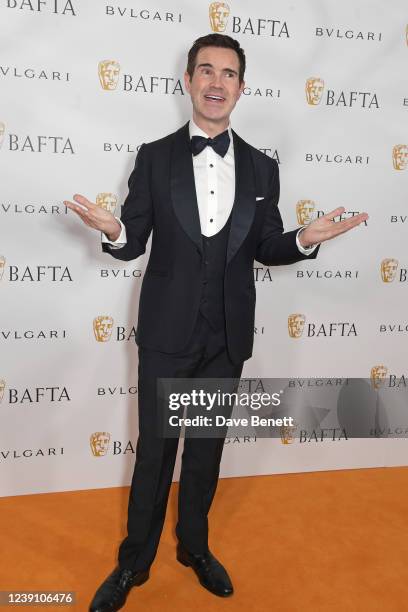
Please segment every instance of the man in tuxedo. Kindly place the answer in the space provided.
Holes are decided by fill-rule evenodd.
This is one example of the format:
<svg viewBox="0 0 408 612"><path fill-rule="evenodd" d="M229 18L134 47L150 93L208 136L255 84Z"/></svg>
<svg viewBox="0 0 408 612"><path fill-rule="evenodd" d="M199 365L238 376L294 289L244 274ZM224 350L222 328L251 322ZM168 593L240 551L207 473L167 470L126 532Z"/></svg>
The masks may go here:
<svg viewBox="0 0 408 612"><path fill-rule="evenodd" d="M118 565L96 592L90 608L91 612L107 612L123 608L129 589L146 581L156 553L164 520L179 439L157 436L157 422L160 417L156 392L156 378L212 378L239 379L244 361L251 357L253 344L255 297L253 270L254 259L265 265L289 264L317 254L318 244L356 226L367 218L365 213L335 224L332 218L345 210L339 208L302 228L284 233L278 206L279 180L277 163L245 142L230 127L230 115L244 88L245 55L238 42L226 35L211 34L198 39L189 51L185 82L193 107L192 119L177 131L157 141L142 145L129 180L129 190L120 219L78 195L65 204L87 225L102 232L103 251L120 260L132 260L143 254L151 231L152 235L151 251L141 290L136 338L139 352L139 435L128 509L128 532L119 549ZM219 597L233 594L233 586L226 570L210 551L208 544L208 513L216 490L224 438L185 438L179 487L177 535L177 560L195 571L202 586Z"/></svg>

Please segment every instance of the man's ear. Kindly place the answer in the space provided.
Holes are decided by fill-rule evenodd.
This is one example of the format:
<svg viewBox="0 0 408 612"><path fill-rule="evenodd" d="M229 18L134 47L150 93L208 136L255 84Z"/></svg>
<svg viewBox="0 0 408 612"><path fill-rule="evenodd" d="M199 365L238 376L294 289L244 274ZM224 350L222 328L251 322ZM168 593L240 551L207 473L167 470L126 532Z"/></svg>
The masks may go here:
<svg viewBox="0 0 408 612"><path fill-rule="evenodd" d="M186 90L190 93L190 84L191 82L189 73L186 71L185 70L184 77L184 81Z"/></svg>

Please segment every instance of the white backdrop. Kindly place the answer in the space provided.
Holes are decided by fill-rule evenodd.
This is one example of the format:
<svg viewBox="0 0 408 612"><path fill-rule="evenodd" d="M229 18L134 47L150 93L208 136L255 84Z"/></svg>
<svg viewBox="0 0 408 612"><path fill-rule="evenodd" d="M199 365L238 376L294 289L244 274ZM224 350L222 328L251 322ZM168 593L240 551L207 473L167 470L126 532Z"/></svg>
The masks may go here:
<svg viewBox="0 0 408 612"><path fill-rule="evenodd" d="M231 0L214 8L221 20L209 23L209 1L157 0L150 2L88 0L0 0L0 132L1 136L0 253L1 294L0 443L1 495L119 486L130 482L137 436L137 350L133 335L140 287L148 255L124 264L101 252L99 235L84 227L72 213L67 213L62 201L79 192L94 201L99 194L113 194L119 215L138 146L172 132L190 118L190 101L182 83L187 51L195 39L217 28L239 40L247 55L246 89L232 117L232 127L247 141L279 161L281 182L280 208L287 230L297 226L297 203L310 199L309 210L326 212L343 205L347 216L365 210L371 215L367 224L322 247L316 261L269 269L255 263L257 305L254 357L245 364L243 377L369 377L372 366L382 365L400 380L407 368L406 268L408 151L407 16L405 1L367 0L251 1ZM231 438L225 447L222 476L406 464L408 444L402 434L400 440L327 438L322 442L309 431L311 441L284 444L279 440ZM113 317L112 335L108 342L96 342L92 320L101 315ZM288 333L288 315L301 313L306 319L301 338L291 338ZM106 432L106 452L94 457L89 438L95 432ZM97 66L108 59L108 70L101 85ZM387 258L397 260L389 263L382 281L381 263Z"/></svg>

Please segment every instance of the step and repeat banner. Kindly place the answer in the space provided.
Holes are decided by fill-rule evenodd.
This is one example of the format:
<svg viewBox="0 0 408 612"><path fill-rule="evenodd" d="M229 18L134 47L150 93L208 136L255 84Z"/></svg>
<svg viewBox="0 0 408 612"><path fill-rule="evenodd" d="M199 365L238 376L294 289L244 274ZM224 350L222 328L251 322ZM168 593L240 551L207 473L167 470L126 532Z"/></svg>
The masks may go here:
<svg viewBox="0 0 408 612"><path fill-rule="evenodd" d="M101 251L99 233L86 227L62 203L78 192L119 215L138 148L177 129L190 118L191 104L183 82L187 51L197 37L213 32L225 33L239 40L247 55L246 88L232 116L232 128L246 140L279 163L281 183L280 209L287 230L343 205L345 219L366 210L370 219L351 232L321 247L317 260L270 268L254 263L257 302L253 357L244 365L243 380L259 392L263 377L297 377L297 384L341 385L345 378L371 378L376 391L407 386L408 185L408 14L405 1L364 0L254 1L155 0L143 2L127 0L0 0L0 287L1 297L0 342L0 496L127 485L131 480L137 437L137 349L135 337L139 293L149 253L131 262L119 262ZM347 427L331 427L319 405L314 423L301 431L282 430L280 437L234 436L226 440L221 476L231 476L407 464L407 428L405 423L373 417L359 440L348 435Z"/></svg>

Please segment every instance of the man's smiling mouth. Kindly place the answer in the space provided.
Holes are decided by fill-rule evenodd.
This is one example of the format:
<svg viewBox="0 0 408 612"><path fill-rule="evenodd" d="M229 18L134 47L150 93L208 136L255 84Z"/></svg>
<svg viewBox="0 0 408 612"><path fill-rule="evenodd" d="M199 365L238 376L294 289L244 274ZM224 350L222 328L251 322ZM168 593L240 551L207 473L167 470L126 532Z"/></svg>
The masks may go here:
<svg viewBox="0 0 408 612"><path fill-rule="evenodd" d="M217 102L224 102L225 100L225 98L224 97L213 94L208 94L204 96L206 100Z"/></svg>

